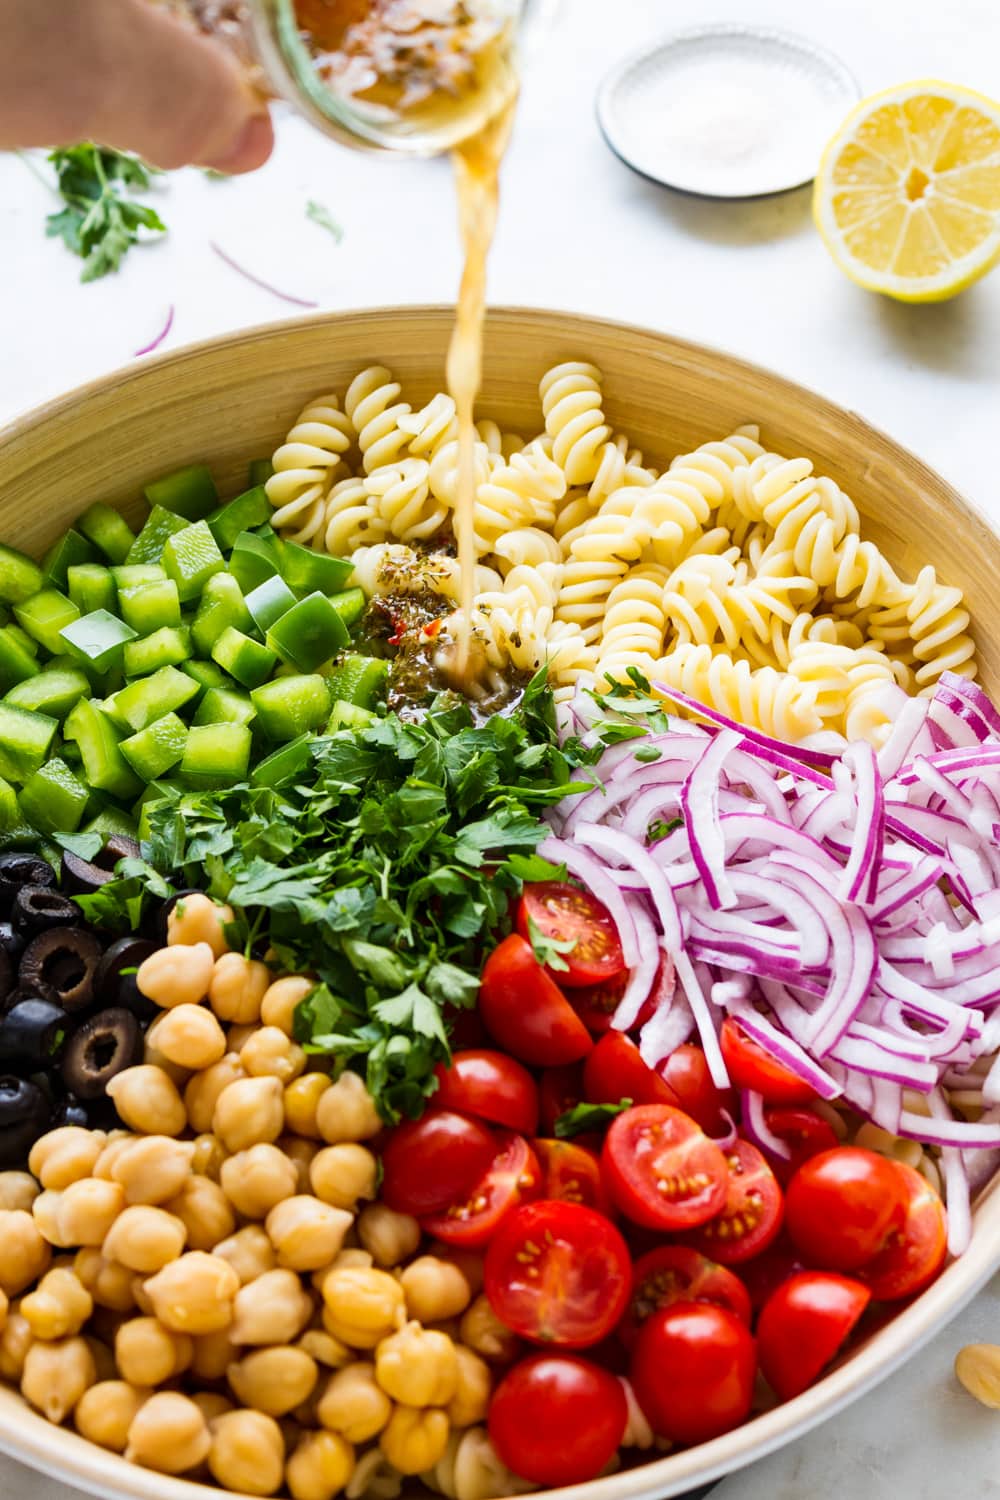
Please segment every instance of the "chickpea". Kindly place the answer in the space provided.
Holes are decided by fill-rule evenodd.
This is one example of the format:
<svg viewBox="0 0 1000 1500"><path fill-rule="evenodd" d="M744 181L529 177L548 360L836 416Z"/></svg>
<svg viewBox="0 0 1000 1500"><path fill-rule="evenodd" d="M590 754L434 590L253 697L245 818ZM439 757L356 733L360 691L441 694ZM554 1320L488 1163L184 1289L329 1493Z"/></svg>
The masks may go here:
<svg viewBox="0 0 1000 1500"><path fill-rule="evenodd" d="M423 1329L419 1323L412 1322L378 1344L375 1357L376 1377L380 1386L394 1400L410 1406L446 1406L457 1392L458 1364L454 1344L446 1335L436 1331Z"/></svg>
<svg viewBox="0 0 1000 1500"><path fill-rule="evenodd" d="M274 1419L261 1412L238 1409L224 1414L213 1422L208 1464L213 1477L223 1488L257 1496L271 1496L281 1485L284 1473L285 1446L280 1427Z"/></svg>
<svg viewBox="0 0 1000 1500"><path fill-rule="evenodd" d="M211 947L216 958L227 952L229 946L223 929L234 921L234 913L229 905L216 902L204 893L192 893L179 898L170 909L167 919L167 946L206 943Z"/></svg>
<svg viewBox="0 0 1000 1500"><path fill-rule="evenodd" d="M191 1173L206 1177L215 1182L220 1181L221 1167L226 1158L226 1153L220 1141L212 1134L208 1132L198 1135L192 1143Z"/></svg>
<svg viewBox="0 0 1000 1500"><path fill-rule="evenodd" d="M60 1424L96 1379L96 1371L92 1354L85 1340L77 1336L56 1341L32 1343L25 1356L20 1385L22 1395L52 1423Z"/></svg>
<svg viewBox="0 0 1000 1500"><path fill-rule="evenodd" d="M328 1275L345 1268L370 1268L374 1265L372 1256L366 1251L350 1246L340 1250L328 1266L320 1268L312 1274L311 1281L314 1289L322 1295L323 1287Z"/></svg>
<svg viewBox="0 0 1000 1500"><path fill-rule="evenodd" d="M421 1228L416 1218L393 1210L383 1203L377 1202L368 1205L362 1210L357 1222L357 1232L362 1245L371 1253L376 1264L383 1268L396 1266L404 1262L416 1251L421 1239Z"/></svg>
<svg viewBox="0 0 1000 1500"><path fill-rule="evenodd" d="M240 1286L238 1274L225 1260L202 1251L190 1251L166 1266L146 1282L145 1289L153 1304L155 1314L165 1326L176 1332L201 1335L216 1332L229 1326L233 1315L233 1301Z"/></svg>
<svg viewBox="0 0 1000 1500"><path fill-rule="evenodd" d="M191 1367L192 1375L199 1380L221 1380L232 1363L238 1357L239 1351L232 1341L229 1328L196 1337L193 1341L194 1346Z"/></svg>
<svg viewBox="0 0 1000 1500"><path fill-rule="evenodd" d="M356 1361L330 1375L317 1403L316 1416L321 1426L339 1434L353 1444L363 1443L378 1435L388 1422L392 1412L392 1401L376 1380L375 1365L366 1361Z"/></svg>
<svg viewBox="0 0 1000 1500"><path fill-rule="evenodd" d="M236 1292L234 1304L234 1318L230 1334L236 1344L264 1345L292 1343L308 1322L313 1312L312 1300L293 1271L285 1269L276 1269L262 1274Z"/></svg>
<svg viewBox="0 0 1000 1500"><path fill-rule="evenodd" d="M204 1391L195 1393L191 1398L200 1409L206 1421L210 1425L221 1416L234 1409L233 1404L228 1398L220 1393Z"/></svg>
<svg viewBox="0 0 1000 1500"><path fill-rule="evenodd" d="M75 1408L74 1419L77 1429L83 1437L94 1443L118 1453L124 1452L128 1438L128 1430L138 1411L150 1395L149 1391L117 1379L105 1379L90 1387L81 1397Z"/></svg>
<svg viewBox="0 0 1000 1500"><path fill-rule="evenodd" d="M294 1500L331 1500L345 1487L354 1469L355 1458L352 1446L335 1432L308 1432L300 1439L286 1466L286 1483Z"/></svg>
<svg viewBox="0 0 1000 1500"><path fill-rule="evenodd" d="M31 1213L22 1209L0 1210L0 1289L9 1297L16 1295L43 1274L51 1260L51 1251Z"/></svg>
<svg viewBox="0 0 1000 1500"><path fill-rule="evenodd" d="M78 1333L93 1311L93 1299L73 1271L65 1268L53 1268L43 1277L33 1291L22 1299L21 1311L37 1340L59 1340Z"/></svg>
<svg viewBox="0 0 1000 1500"><path fill-rule="evenodd" d="M48 1132L37 1140L31 1150L28 1161L29 1169L45 1189L60 1190L79 1180L90 1176L106 1142L105 1133L76 1126L65 1126Z"/></svg>
<svg viewBox="0 0 1000 1500"><path fill-rule="evenodd" d="M161 1208L147 1205L135 1205L125 1209L112 1225L103 1243L102 1252L107 1259L118 1261L135 1271L148 1274L156 1272L180 1255L186 1240L187 1229L180 1219Z"/></svg>
<svg viewBox="0 0 1000 1500"><path fill-rule="evenodd" d="M352 1347L370 1350L402 1325L405 1319L405 1304L403 1291L398 1282L384 1271L361 1268L339 1268L324 1282L322 1295L325 1304L323 1318L326 1330Z"/></svg>
<svg viewBox="0 0 1000 1500"><path fill-rule="evenodd" d="M135 1305L144 1316L150 1317L154 1316L153 1304L144 1287L149 1276L133 1274L131 1286L133 1298Z"/></svg>
<svg viewBox="0 0 1000 1500"><path fill-rule="evenodd" d="M447 1447L449 1424L446 1414L440 1410L397 1406L379 1440L381 1451L389 1462L402 1474L411 1475L422 1473L439 1462Z"/></svg>
<svg viewBox="0 0 1000 1500"><path fill-rule="evenodd" d="M319 1072L306 1072L285 1087L284 1102L286 1126L294 1134L316 1140L321 1139L316 1117L318 1103L321 1096L331 1085L331 1080L326 1074Z"/></svg>
<svg viewBox="0 0 1000 1500"><path fill-rule="evenodd" d="M465 1311L472 1299L468 1282L456 1266L430 1255L420 1257L404 1268L399 1277L410 1315L424 1324L433 1323L456 1317Z"/></svg>
<svg viewBox="0 0 1000 1500"><path fill-rule="evenodd" d="M461 1342L488 1361L495 1363L509 1363L517 1356L520 1346L517 1336L496 1317L485 1295L481 1294L471 1304L463 1316L460 1325Z"/></svg>
<svg viewBox="0 0 1000 1500"><path fill-rule="evenodd" d="M227 1042L229 1049L238 1055L249 1040L260 1028L259 1023L251 1023L244 1025L238 1025L234 1024L229 1027Z"/></svg>
<svg viewBox="0 0 1000 1500"><path fill-rule="evenodd" d="M261 1014L261 1005L272 976L265 964L234 952L227 952L218 957L214 967L208 994L210 1008L220 1020L238 1025L244 1025L259 1022Z"/></svg>
<svg viewBox="0 0 1000 1500"><path fill-rule="evenodd" d="M331 1261L340 1249L345 1235L353 1222L352 1216L344 1210L333 1207L310 1195L295 1195L276 1205L267 1216L265 1227L277 1254L278 1264L300 1272L315 1270Z"/></svg>
<svg viewBox="0 0 1000 1500"><path fill-rule="evenodd" d="M275 1076L285 1086L304 1073L307 1058L303 1048L275 1027L260 1027L246 1042L240 1050L240 1061L250 1076Z"/></svg>
<svg viewBox="0 0 1000 1500"><path fill-rule="evenodd" d="M466 1428L485 1421L488 1413L492 1388L492 1376L489 1367L481 1357L463 1345L459 1344L455 1346L457 1364L457 1378L455 1392L447 1407L447 1415L453 1428Z"/></svg>
<svg viewBox="0 0 1000 1500"><path fill-rule="evenodd" d="M96 1306L122 1313L130 1311L135 1304L132 1289L133 1273L127 1268L104 1258L99 1248L87 1247L79 1250L74 1259L73 1268L80 1281L90 1294Z"/></svg>
<svg viewBox="0 0 1000 1500"><path fill-rule="evenodd" d="M143 1064L157 1068L166 1075L178 1091L182 1093L191 1075L190 1071L172 1062L159 1049L155 1043L159 1024L158 1018L148 1029L143 1040Z"/></svg>
<svg viewBox="0 0 1000 1500"><path fill-rule="evenodd" d="M188 1249L195 1251L208 1251L235 1231L236 1221L228 1199L220 1186L204 1176L192 1176L187 1179L180 1193L169 1201L165 1207L186 1225Z"/></svg>
<svg viewBox="0 0 1000 1500"><path fill-rule="evenodd" d="M313 1190L319 1198L337 1208L356 1211L359 1199L373 1199L376 1193L377 1164L374 1155L359 1143L347 1142L326 1147L317 1153L310 1165L310 1180Z"/></svg>
<svg viewBox="0 0 1000 1500"><path fill-rule="evenodd" d="M175 1084L161 1068L148 1064L141 1064L124 1070L112 1078L107 1085L107 1093L112 1099L118 1112L131 1128L144 1134L179 1135L188 1122L183 1102Z"/></svg>
<svg viewBox="0 0 1000 1500"><path fill-rule="evenodd" d="M0 1333L5 1326L8 1316L10 1304L6 1294L0 1291Z"/></svg>
<svg viewBox="0 0 1000 1500"><path fill-rule="evenodd" d="M246 1285L266 1272L275 1270L277 1263L273 1247L264 1229L257 1225L247 1225L215 1246L212 1253L228 1262L236 1272L242 1286Z"/></svg>
<svg viewBox="0 0 1000 1500"><path fill-rule="evenodd" d="M69 1185L59 1196L59 1200L55 1207L55 1230L61 1244L78 1246L95 1247L101 1246L112 1226L126 1205L126 1192L119 1183L94 1177L80 1180Z"/></svg>
<svg viewBox="0 0 1000 1500"><path fill-rule="evenodd" d="M263 1219L280 1202L297 1193L298 1175L296 1167L275 1144L261 1142L231 1156L223 1163L220 1174L220 1186L235 1209L246 1218Z"/></svg>
<svg viewBox="0 0 1000 1500"><path fill-rule="evenodd" d="M285 1156L295 1165L297 1173L297 1193L310 1193L309 1168L319 1149L315 1141L291 1135L282 1135L276 1143Z"/></svg>
<svg viewBox="0 0 1000 1500"><path fill-rule="evenodd" d="M20 1381L27 1353L35 1340L29 1324L21 1314L18 1305L10 1306L3 1328L0 1332L0 1374L4 1379L15 1383Z"/></svg>
<svg viewBox="0 0 1000 1500"><path fill-rule="evenodd" d="M215 1017L206 1009L198 1005L182 1004L166 1013L157 1024L156 1046L169 1061L182 1068L192 1070L201 1070L219 1062L226 1052L226 1036Z"/></svg>
<svg viewBox="0 0 1000 1500"><path fill-rule="evenodd" d="M155 1317L143 1315L121 1323L114 1338L114 1352L119 1374L132 1385L150 1387L160 1385L178 1375L190 1366L193 1352L191 1339L170 1330Z"/></svg>
<svg viewBox="0 0 1000 1500"><path fill-rule="evenodd" d="M255 1350L230 1366L227 1372L227 1379L238 1401L242 1404L276 1417L284 1416L308 1401L317 1383L319 1372L316 1362L301 1348L284 1346Z"/></svg>
<svg viewBox="0 0 1000 1500"><path fill-rule="evenodd" d="M371 1097L362 1079L354 1072L347 1070L320 1096L316 1112L317 1125L323 1140L329 1144L370 1139L381 1131L382 1123Z"/></svg>
<svg viewBox="0 0 1000 1500"><path fill-rule="evenodd" d="M260 1142L274 1142L280 1136L283 1126L283 1091L281 1083L276 1077L240 1078L223 1089L217 1100L211 1127L229 1152L237 1152Z"/></svg>
<svg viewBox="0 0 1000 1500"><path fill-rule="evenodd" d="M112 1175L113 1167L119 1156L141 1137L127 1131L111 1132L93 1169L93 1176L102 1180L113 1180Z"/></svg>
<svg viewBox="0 0 1000 1500"><path fill-rule="evenodd" d="M354 1360L354 1354L349 1348L324 1330L319 1328L312 1328L303 1333L297 1341L297 1347L301 1348L320 1364L330 1369L341 1369Z"/></svg>
<svg viewBox="0 0 1000 1500"><path fill-rule="evenodd" d="M40 1190L37 1182L29 1173L18 1171L0 1171L0 1211L22 1210L30 1213L31 1207Z"/></svg>
<svg viewBox="0 0 1000 1500"><path fill-rule="evenodd" d="M44 1190L35 1200L32 1206L32 1216L36 1228L42 1235L49 1245L59 1248L67 1248L59 1230L57 1219L58 1211L63 1194L53 1190Z"/></svg>
<svg viewBox="0 0 1000 1500"><path fill-rule="evenodd" d="M93 1358L95 1367L95 1379L99 1382L115 1378L118 1374L113 1352L109 1345L92 1333L87 1333L84 1337Z"/></svg>
<svg viewBox="0 0 1000 1500"><path fill-rule="evenodd" d="M302 976L284 976L270 985L262 999L260 1017L266 1027L276 1027L290 1037L294 1034L294 1018L297 1007L315 988L315 981Z"/></svg>
<svg viewBox="0 0 1000 1500"><path fill-rule="evenodd" d="M125 1458L131 1462L169 1474L179 1474L196 1467L207 1458L211 1445L209 1430L202 1411L192 1400L175 1392L156 1392L139 1408L129 1427Z"/></svg>
<svg viewBox="0 0 1000 1500"><path fill-rule="evenodd" d="M226 1054L217 1063L192 1077L185 1088L184 1101L191 1128L200 1133L211 1133L215 1109L219 1096L230 1084L246 1076L237 1053L230 1047Z"/></svg>
<svg viewBox="0 0 1000 1500"><path fill-rule="evenodd" d="M429 1248L429 1254L436 1259L457 1268L461 1273L470 1290L470 1295L473 1299L483 1290L484 1280L484 1254L480 1251L466 1250L434 1241Z"/></svg>
<svg viewBox="0 0 1000 1500"><path fill-rule="evenodd" d="M140 965L136 977L136 983L141 993L166 1010L182 1004L197 1004L207 997L215 962L215 955L208 942L200 941L190 945L178 944L157 950Z"/></svg>

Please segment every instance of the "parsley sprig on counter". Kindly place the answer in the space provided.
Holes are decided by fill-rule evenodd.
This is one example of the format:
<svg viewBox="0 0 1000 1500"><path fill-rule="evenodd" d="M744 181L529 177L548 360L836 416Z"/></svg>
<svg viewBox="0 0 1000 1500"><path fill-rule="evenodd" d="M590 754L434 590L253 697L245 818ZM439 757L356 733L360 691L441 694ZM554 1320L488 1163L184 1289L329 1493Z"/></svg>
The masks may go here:
<svg viewBox="0 0 1000 1500"><path fill-rule="evenodd" d="M61 238L69 249L84 260L81 281L90 282L118 269L125 254L139 239L141 230L163 233L166 228L155 208L136 199L135 191L148 189L156 170L132 155L86 143L52 152L47 160L55 167L58 193L65 207L47 218L46 235Z"/></svg>
<svg viewBox="0 0 1000 1500"><path fill-rule="evenodd" d="M525 878L552 878L560 873L533 852L547 831L540 811L588 783L569 780L573 762L558 746L551 696L541 676L530 685L516 713L475 727L465 706L434 712L418 725L391 715L359 731L342 732L314 742L312 769L298 784L278 790L244 784L225 792L176 794L149 807L150 837L143 847L144 861L123 861L119 879L81 901L91 919L137 918L144 888L162 896L167 873L180 886L204 886L237 909L242 941L272 947L286 968L318 974L321 984L298 1012L299 1040L362 1068L385 1119L418 1114L433 1086L432 1067L449 1056L445 1011L474 1006L483 951L508 925L509 902Z"/></svg>

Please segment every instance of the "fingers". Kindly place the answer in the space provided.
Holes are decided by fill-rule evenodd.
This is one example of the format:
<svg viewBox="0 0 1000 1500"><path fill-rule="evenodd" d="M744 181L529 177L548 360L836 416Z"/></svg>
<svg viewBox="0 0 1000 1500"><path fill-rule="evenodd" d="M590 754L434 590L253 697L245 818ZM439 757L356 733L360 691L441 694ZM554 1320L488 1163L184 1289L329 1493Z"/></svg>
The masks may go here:
<svg viewBox="0 0 1000 1500"><path fill-rule="evenodd" d="M230 173L250 171L265 162L274 144L269 117L235 61L220 45L142 0L9 0L0 10L0 147L68 144L87 139L134 152L164 169L195 163Z"/></svg>

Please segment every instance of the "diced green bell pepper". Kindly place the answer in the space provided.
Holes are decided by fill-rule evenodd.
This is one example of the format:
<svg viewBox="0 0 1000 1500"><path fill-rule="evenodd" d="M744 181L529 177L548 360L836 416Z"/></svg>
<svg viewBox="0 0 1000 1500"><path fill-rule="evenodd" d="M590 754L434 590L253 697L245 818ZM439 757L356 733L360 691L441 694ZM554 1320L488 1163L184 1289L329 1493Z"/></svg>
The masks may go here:
<svg viewBox="0 0 1000 1500"><path fill-rule="evenodd" d="M80 749L86 782L92 787L123 799L135 798L142 786L119 750L120 733L98 703L90 699L81 699L71 711L66 720L63 732L66 739L75 741ZM0 703L0 715L4 707Z"/></svg>
<svg viewBox="0 0 1000 1500"><path fill-rule="evenodd" d="M382 699L389 667L388 660L353 654L345 656L334 668L326 681L332 698L354 704L371 710Z"/></svg>
<svg viewBox="0 0 1000 1500"><path fill-rule="evenodd" d="M45 763L25 784L20 797L21 812L26 821L42 833L72 832L77 829L84 814L89 796L89 791L61 758L53 758Z"/></svg>
<svg viewBox="0 0 1000 1500"><path fill-rule="evenodd" d="M240 533L268 521L272 513L272 508L262 484L250 489L207 516L206 520L217 544L223 552L229 552Z"/></svg>
<svg viewBox="0 0 1000 1500"><path fill-rule="evenodd" d="M122 664L123 653L126 643L136 640L137 633L132 627L106 610L97 610L75 620L59 632L68 653L98 673L103 674Z"/></svg>
<svg viewBox="0 0 1000 1500"><path fill-rule="evenodd" d="M131 678L147 676L166 666L179 665L187 660L191 653L191 632L186 626L178 627L163 627L143 638L129 641L124 648L123 666L126 677Z"/></svg>
<svg viewBox="0 0 1000 1500"><path fill-rule="evenodd" d="M187 743L188 731L184 723L176 714L171 712L157 719L143 730L121 741L120 749L122 754L142 780L148 783L162 775L181 760Z"/></svg>
<svg viewBox="0 0 1000 1500"><path fill-rule="evenodd" d="M194 659L183 663L181 669L192 681L196 690L195 701L200 700L208 689L225 687L228 681L226 674L213 662Z"/></svg>
<svg viewBox="0 0 1000 1500"><path fill-rule="evenodd" d="M58 721L53 717L0 702L0 777L22 786L44 763L58 729Z"/></svg>
<svg viewBox="0 0 1000 1500"><path fill-rule="evenodd" d="M181 610L177 586L173 579L166 579L119 590L119 606L122 619L140 635L147 635L164 626L179 626L181 622Z"/></svg>
<svg viewBox="0 0 1000 1500"><path fill-rule="evenodd" d="M67 589L69 567L96 562L98 554L91 542L77 530L71 528L46 553L42 566L47 581L60 590Z"/></svg>
<svg viewBox="0 0 1000 1500"><path fill-rule="evenodd" d="M252 738L250 728L234 723L218 723L209 725L193 726L188 733L187 743L180 769L182 779L191 786L203 788L227 788L244 780L249 766Z"/></svg>
<svg viewBox="0 0 1000 1500"><path fill-rule="evenodd" d="M331 658L349 642L348 631L340 614L325 594L317 591L308 595L281 616L268 631L266 637L268 646L285 660L305 672L310 672Z"/></svg>
<svg viewBox="0 0 1000 1500"><path fill-rule="evenodd" d="M20 826L22 822L17 796L14 787L6 780L0 777L0 833L5 834Z"/></svg>
<svg viewBox="0 0 1000 1500"><path fill-rule="evenodd" d="M135 534L119 512L102 503L93 504L77 519L76 526L112 564L120 564L124 562L135 540Z"/></svg>
<svg viewBox="0 0 1000 1500"><path fill-rule="evenodd" d="M235 688L213 687L206 691L195 712L192 723L198 725L217 723L236 723L248 725L256 718L256 709L249 695Z"/></svg>
<svg viewBox="0 0 1000 1500"><path fill-rule="evenodd" d="M36 657L20 638L22 634L16 627L8 625L0 629L0 692L5 692L17 684L30 679L38 673L39 665Z"/></svg>
<svg viewBox="0 0 1000 1500"><path fill-rule="evenodd" d="M267 681L277 664L277 657L274 651L233 627L228 627L212 647L212 659L225 671L246 688L255 688Z"/></svg>
<svg viewBox="0 0 1000 1500"><path fill-rule="evenodd" d="M311 746L315 737L307 732L275 750L257 764L250 776L251 783L255 785L277 788L291 783L308 769L311 761Z"/></svg>
<svg viewBox="0 0 1000 1500"><path fill-rule="evenodd" d="M0 600L14 604L23 603L44 587L44 576L40 567L25 554L11 547L0 545Z"/></svg>
<svg viewBox="0 0 1000 1500"><path fill-rule="evenodd" d="M228 627L248 632L253 626L239 583L231 573L221 572L212 576L206 584L192 624L192 640L196 651L203 657L209 657L215 643Z"/></svg>
<svg viewBox="0 0 1000 1500"><path fill-rule="evenodd" d="M353 588L329 596L329 602L337 610L348 629L352 628L361 618L367 606L367 599L362 588Z"/></svg>
<svg viewBox="0 0 1000 1500"><path fill-rule="evenodd" d="M167 713L175 712L198 697L198 685L188 674L172 665L167 665L147 677L141 677L123 687L102 706L114 723L127 731L138 733Z"/></svg>
<svg viewBox="0 0 1000 1500"><path fill-rule="evenodd" d="M210 577L224 570L225 561L206 522L200 521L169 537L163 549L163 567L177 585L181 601L185 603L197 598L203 591Z"/></svg>
<svg viewBox="0 0 1000 1500"><path fill-rule="evenodd" d="M57 589L47 588L38 592L30 599L15 607L15 615L22 628L35 640L53 655L62 654L65 648L61 635L62 629L80 617L80 612L75 604Z"/></svg>
<svg viewBox="0 0 1000 1500"><path fill-rule="evenodd" d="M261 632L265 632L284 614L296 604L296 597L279 575L273 575L262 582L246 596L246 606L255 624Z"/></svg>
<svg viewBox="0 0 1000 1500"><path fill-rule="evenodd" d="M185 528L190 524L188 519L159 505L154 505L142 529L132 546L125 561L131 566L157 562L169 537Z"/></svg>
<svg viewBox="0 0 1000 1500"><path fill-rule="evenodd" d="M298 543L281 540L278 545L280 563L279 570L287 583L297 594L302 595L318 591L326 595L334 594L344 589L353 571L353 566L351 562L311 550Z"/></svg>
<svg viewBox="0 0 1000 1500"><path fill-rule="evenodd" d="M273 465L270 458L252 460L248 469L248 486L252 488L265 485L267 481L274 473Z"/></svg>
<svg viewBox="0 0 1000 1500"><path fill-rule="evenodd" d="M111 572L118 592L153 582L161 581L167 578L164 568L157 563L150 562L146 563L133 563L112 567Z"/></svg>
<svg viewBox="0 0 1000 1500"><path fill-rule="evenodd" d="M57 666L53 663L36 674L17 683L5 695L4 701L18 707L47 714L62 721L78 700L91 692L91 684L85 673L75 666Z"/></svg>
<svg viewBox="0 0 1000 1500"><path fill-rule="evenodd" d="M251 692L251 699L257 711L259 726L270 739L278 742L291 740L308 731L318 729L327 720L331 705L325 679L315 673L275 678Z"/></svg>
<svg viewBox="0 0 1000 1500"><path fill-rule="evenodd" d="M103 565L92 563L72 565L67 571L67 590L70 598L83 615L98 609L115 610L117 603L117 589L111 571Z"/></svg>
<svg viewBox="0 0 1000 1500"><path fill-rule="evenodd" d="M335 701L325 730L329 735L345 729L361 730L375 721L377 716L369 710L343 700Z"/></svg>
<svg viewBox="0 0 1000 1500"><path fill-rule="evenodd" d="M192 465L165 476L145 486L144 493L151 506L160 506L192 521L199 521L218 507L218 493L210 471L206 465Z"/></svg>
<svg viewBox="0 0 1000 1500"><path fill-rule="evenodd" d="M102 809L96 816L86 823L83 831L101 833L107 838L116 835L123 835L129 837L136 837L136 824L134 819L124 811L112 805Z"/></svg>
<svg viewBox="0 0 1000 1500"><path fill-rule="evenodd" d="M244 531L235 539L228 563L229 571L237 580L245 596L270 577L280 572L279 544L275 537L262 537L251 531Z"/></svg>

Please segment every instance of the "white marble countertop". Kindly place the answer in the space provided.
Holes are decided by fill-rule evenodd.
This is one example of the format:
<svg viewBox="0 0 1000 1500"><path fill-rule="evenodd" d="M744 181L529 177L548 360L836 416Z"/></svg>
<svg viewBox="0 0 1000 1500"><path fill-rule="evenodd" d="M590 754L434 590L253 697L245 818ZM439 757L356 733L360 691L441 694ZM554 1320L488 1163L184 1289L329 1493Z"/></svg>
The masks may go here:
<svg viewBox="0 0 1000 1500"><path fill-rule="evenodd" d="M595 124L593 100L602 73L617 57L669 27L718 20L758 20L806 33L839 52L866 92L914 77L938 75L1000 97L1000 7L992 0L805 0L564 0L557 34L530 67L516 138L506 167L501 225L490 273L490 299L595 313L651 325L729 349L792 377L859 411L925 457L1000 522L1000 489L989 462L1000 400L1000 272L950 305L911 309L859 292L836 271L812 229L806 192L737 206L675 196L633 175L606 150ZM171 231L162 243L130 255L122 274L86 288L78 284L78 263L42 233L49 195L20 159L0 157L0 420L129 360L161 327L171 303L177 311L167 348L244 325L285 317L293 309L235 275L209 248L213 240L261 277L327 308L452 299L459 269L448 166L374 160L334 148L291 117L282 121L274 161L253 179L216 183L190 171L168 180L158 200ZM806 1438L719 1486L716 1500L936 1500L950 1488L982 1500L1000 1495L1000 1419L963 1396L949 1372L955 1351L970 1339L1000 1340L1000 1287L995 1281L954 1325L876 1392ZM0 1497L71 1500L70 1491L0 1459ZM308 199L323 201L346 231L339 247L304 214Z"/></svg>

